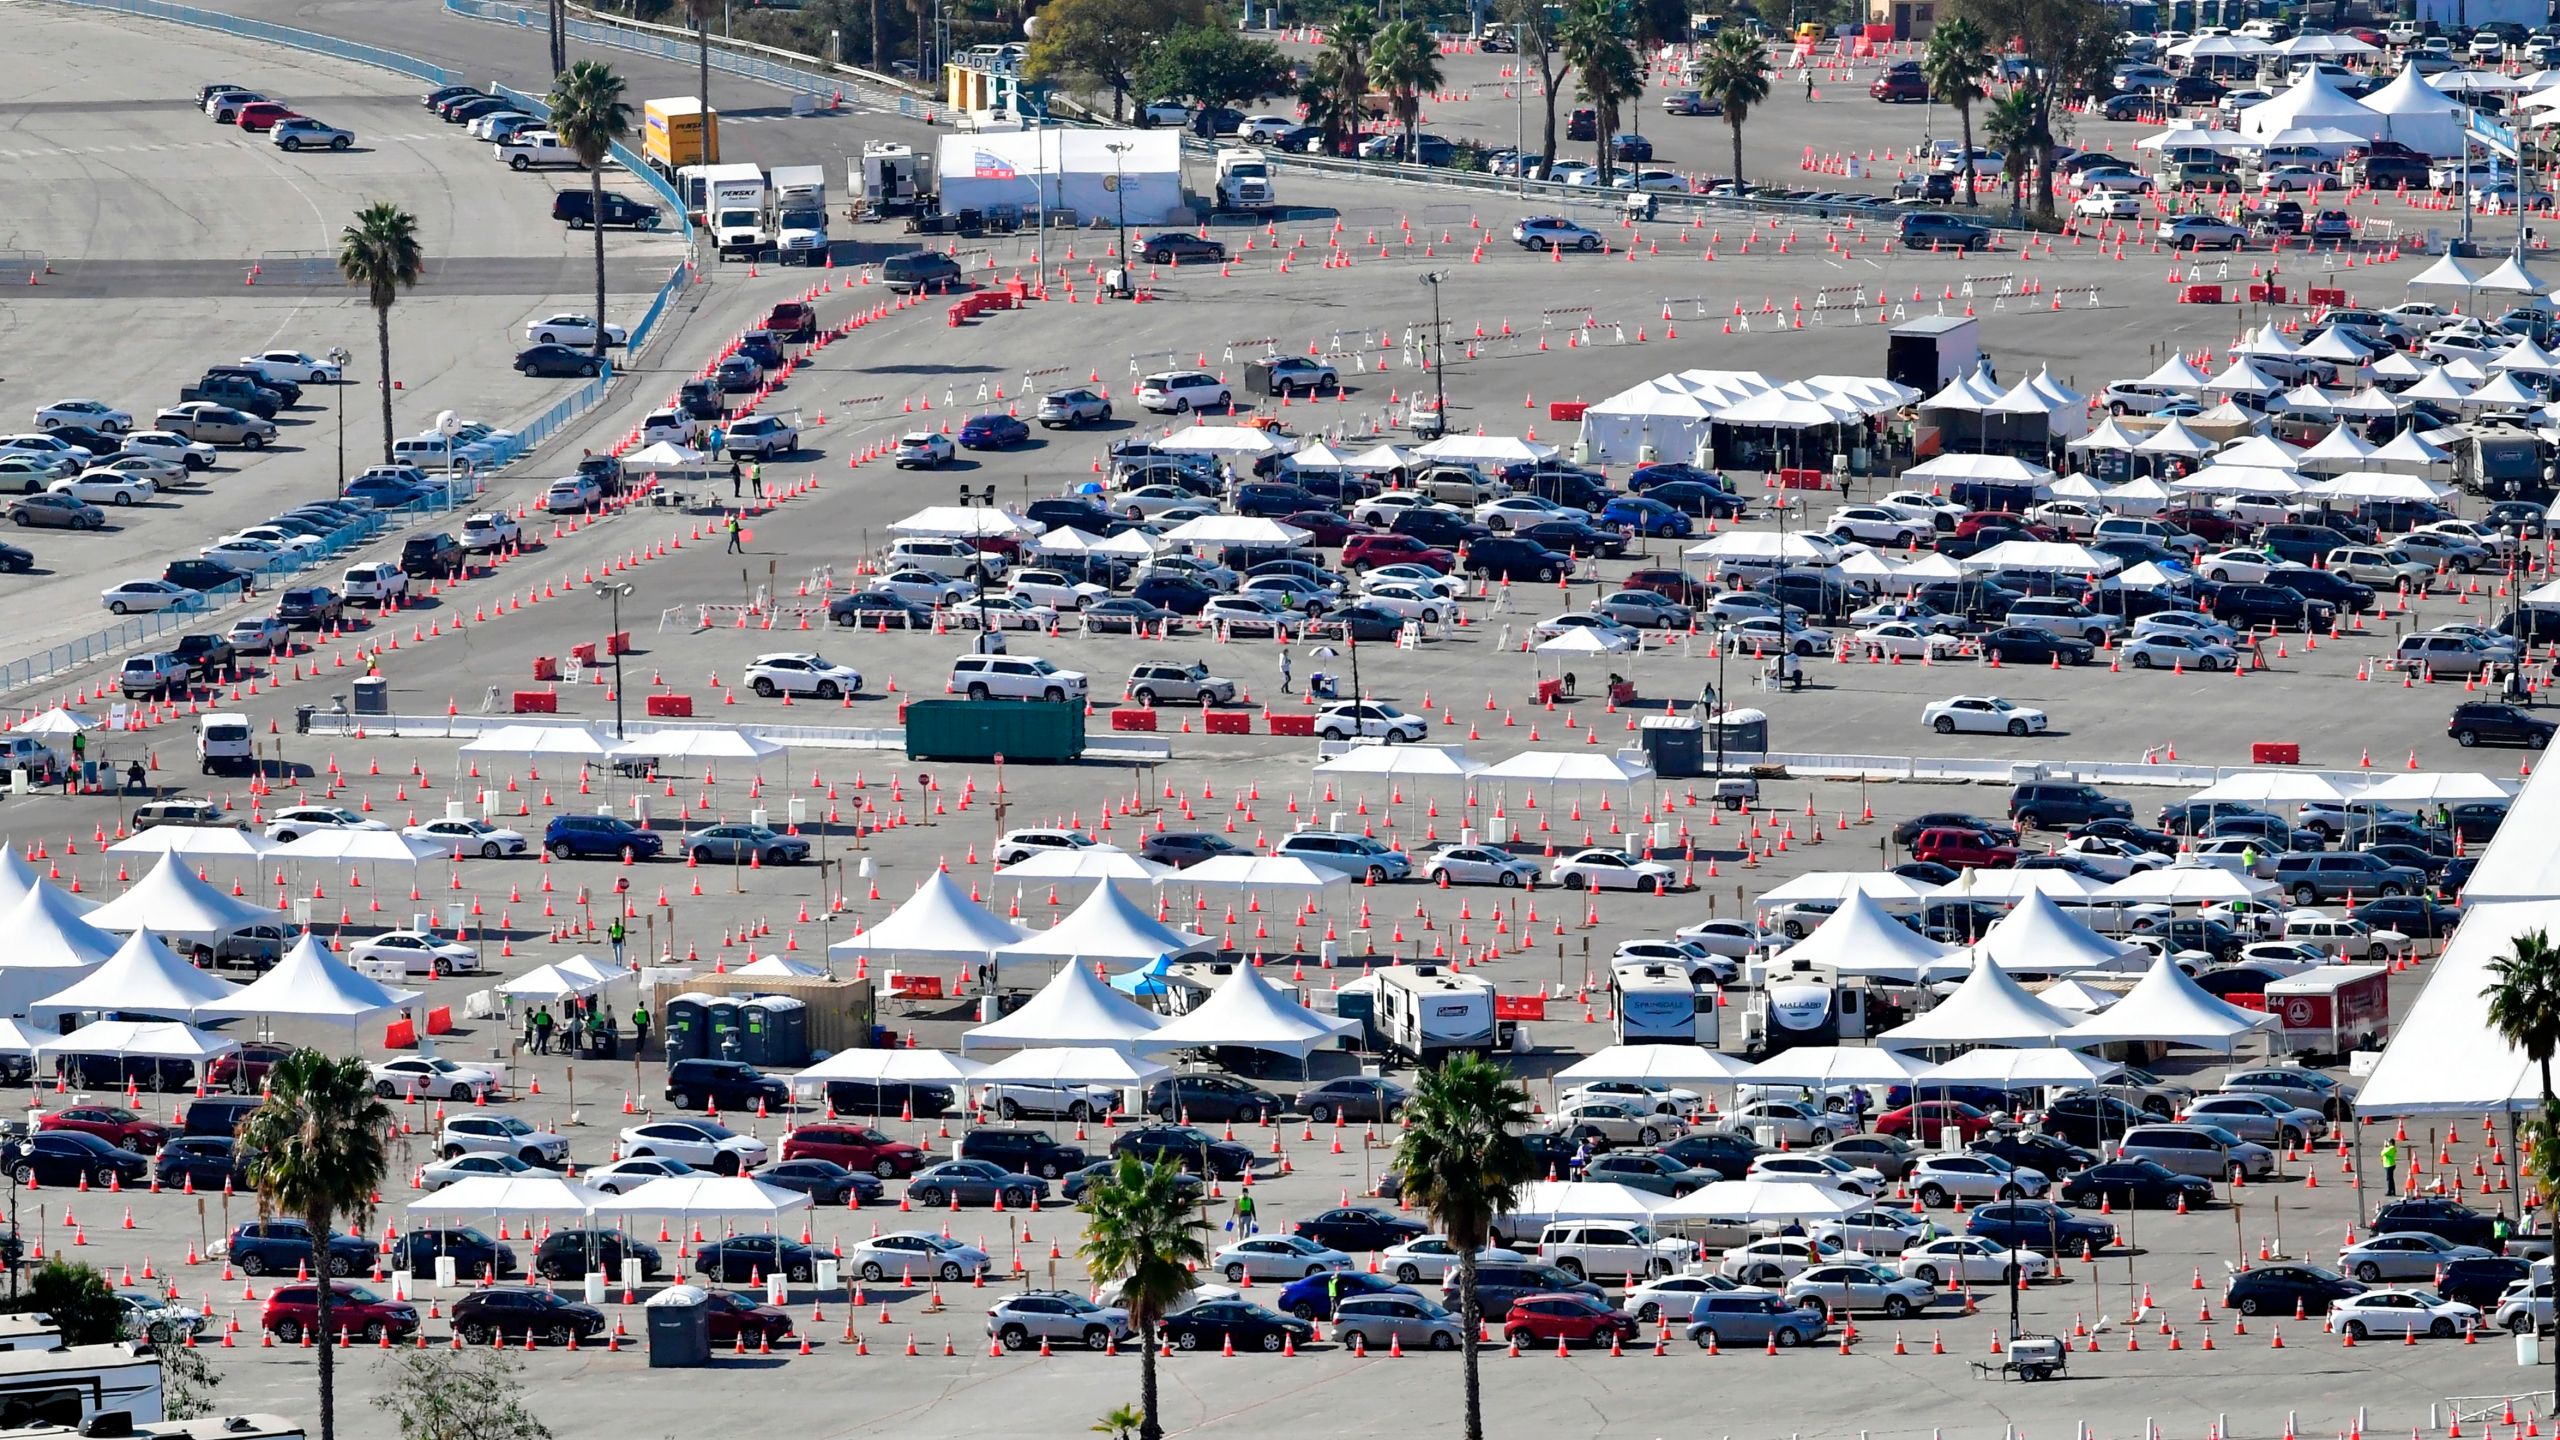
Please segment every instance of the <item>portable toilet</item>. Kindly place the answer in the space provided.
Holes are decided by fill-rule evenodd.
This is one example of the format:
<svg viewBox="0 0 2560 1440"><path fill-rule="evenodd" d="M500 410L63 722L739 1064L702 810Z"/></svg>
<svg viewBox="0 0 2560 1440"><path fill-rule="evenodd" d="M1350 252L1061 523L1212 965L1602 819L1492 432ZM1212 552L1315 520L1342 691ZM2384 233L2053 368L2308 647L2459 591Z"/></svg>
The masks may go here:
<svg viewBox="0 0 2560 1440"><path fill-rule="evenodd" d="M687 992L670 998L665 1007L664 1024L665 1060L670 1063L678 1060L712 1058L709 1007L719 998L703 992Z"/></svg>
<svg viewBox="0 0 2560 1440"><path fill-rule="evenodd" d="M803 1001L788 996L760 995L745 1001L740 1008L743 1026L741 1059L760 1068L796 1069L808 1064L807 1007Z"/></svg>
<svg viewBox="0 0 2560 1440"><path fill-rule="evenodd" d="M741 1002L737 997L724 995L706 996L706 1057L717 1059L740 1059Z"/></svg>

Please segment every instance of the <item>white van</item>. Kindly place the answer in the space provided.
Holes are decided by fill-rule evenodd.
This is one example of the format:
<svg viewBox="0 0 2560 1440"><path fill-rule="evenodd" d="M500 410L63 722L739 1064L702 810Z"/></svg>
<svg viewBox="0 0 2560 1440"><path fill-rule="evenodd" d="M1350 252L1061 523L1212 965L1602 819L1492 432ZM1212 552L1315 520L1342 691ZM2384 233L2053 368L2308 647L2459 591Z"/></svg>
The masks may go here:
<svg viewBox="0 0 2560 1440"><path fill-rule="evenodd" d="M231 712L207 712L200 717L198 747L201 772L208 775L223 773L243 773L254 767L252 731L248 716Z"/></svg>

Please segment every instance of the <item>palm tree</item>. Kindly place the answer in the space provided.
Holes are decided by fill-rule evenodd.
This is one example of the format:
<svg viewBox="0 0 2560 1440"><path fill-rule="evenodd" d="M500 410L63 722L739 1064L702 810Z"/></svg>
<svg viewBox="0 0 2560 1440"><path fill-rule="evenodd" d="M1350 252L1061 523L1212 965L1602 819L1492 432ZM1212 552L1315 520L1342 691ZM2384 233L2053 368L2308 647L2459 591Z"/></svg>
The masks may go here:
<svg viewBox="0 0 2560 1440"><path fill-rule="evenodd" d="M1357 134L1365 114L1364 102L1369 90L1370 48L1377 35L1377 23L1363 10L1354 9L1343 12L1327 30L1324 48L1318 56L1300 98L1308 103L1308 122L1322 130L1327 155L1339 154L1342 135Z"/></svg>
<svg viewBox="0 0 2560 1440"><path fill-rule="evenodd" d="M1954 108L1959 116L1964 152L1968 161L1965 171L1966 205L1978 205L1976 175L1969 162L1973 145L1971 107L1988 94L1982 79L1993 64L1991 50L1981 31L1969 20L1959 17L1935 27L1920 65L1933 98Z"/></svg>
<svg viewBox="0 0 2560 1440"><path fill-rule="evenodd" d="M1985 118L1985 138L2003 151L2002 177L2011 189L2013 218L2023 207L2022 191L2041 124L2034 95L2022 85L2000 96ZM1963 158L1968 172L1973 168L1973 157L1969 154Z"/></svg>
<svg viewBox="0 0 2560 1440"><path fill-rule="evenodd" d="M1114 1440L1132 1440L1143 1423L1144 1416L1130 1406L1122 1405L1105 1412L1088 1431L1109 1436Z"/></svg>
<svg viewBox="0 0 2560 1440"><path fill-rule="evenodd" d="M1157 1324L1173 1304L1194 1288L1193 1269L1210 1258L1202 1234L1208 1226L1187 1198L1179 1165L1147 1162L1124 1153L1112 1171L1088 1187L1080 1205L1090 1218L1078 1251L1091 1275L1117 1277L1117 1295L1141 1341L1140 1440L1162 1440L1155 1346Z"/></svg>
<svg viewBox="0 0 2560 1440"><path fill-rule="evenodd" d="M1595 109L1599 184L1605 188L1612 183L1614 144L1622 104L1641 97L1643 86L1642 65L1626 34L1630 21L1620 0L1575 0L1558 30L1559 47L1575 74L1582 97Z"/></svg>
<svg viewBox="0 0 2560 1440"><path fill-rule="evenodd" d="M577 155L589 173L595 277L595 324L593 352L600 362L606 351L605 313L606 299L602 168L613 147L631 132L631 106L623 99L624 82L608 65L587 59L571 66L560 78L548 98L550 126Z"/></svg>
<svg viewBox="0 0 2560 1440"><path fill-rule="evenodd" d="M416 284L424 267L422 251L417 238L415 217L390 201L368 204L343 231L338 266L349 283L364 287L377 318L384 463L392 462L393 428L389 315L399 290Z"/></svg>
<svg viewBox="0 0 2560 1440"><path fill-rule="evenodd" d="M340 1215L368 1223L388 1161L384 1137L393 1122L389 1109L376 1098L368 1066L358 1057L339 1059L305 1048L279 1061L269 1073L267 1099L241 1123L238 1146L249 1156L248 1173L262 1217L280 1213L302 1219L312 1232L315 1255L321 1440L334 1440L334 1345L330 1344L333 1288L327 1242Z"/></svg>
<svg viewBox="0 0 2560 1440"><path fill-rule="evenodd" d="M1527 1092L1505 1069L1483 1057L1459 1054L1417 1077L1395 1163L1407 1199L1427 1212L1458 1253L1464 1346L1465 1440L1482 1440L1483 1429L1477 1348L1482 1324L1475 1279L1479 1251L1485 1247L1494 1219L1512 1206L1522 1185L1535 1173L1532 1158L1516 1131L1529 1121Z"/></svg>
<svg viewBox="0 0 2560 1440"><path fill-rule="evenodd" d="M712 105L708 82L708 39L707 26L709 18L719 10L725 0L684 0L688 18L696 34L698 47L698 97L707 115L712 111Z"/></svg>
<svg viewBox="0 0 2560 1440"><path fill-rule="evenodd" d="M1730 131L1736 192L1743 192L1742 132L1752 106L1766 100L1770 93L1770 79L1765 54L1760 43L1739 27L1729 27L1719 32L1705 49L1699 82L1704 95L1718 101Z"/></svg>
<svg viewBox="0 0 2560 1440"><path fill-rule="evenodd" d="M1371 87L1388 95L1396 118L1404 133L1403 159L1410 164L1417 160L1419 114L1423 93L1437 89L1443 82L1435 41L1420 21L1400 20L1379 28L1368 57L1367 78Z"/></svg>
<svg viewBox="0 0 2560 1440"><path fill-rule="evenodd" d="M2486 1018L2490 1028L2536 1063L2539 1075L2542 1117L2537 1160L2560 1140L2560 1096L2555 1096L2552 1067L2555 1051L2560 1051L2560 952L2546 931L2538 929L2516 936L2507 954L2490 962L2491 982L2483 993L2488 1002ZM2542 1191L2556 1223L2560 1223L2560 1189L2546 1184ZM2554 1345L2555 1374L2560 1374L2560 1345Z"/></svg>

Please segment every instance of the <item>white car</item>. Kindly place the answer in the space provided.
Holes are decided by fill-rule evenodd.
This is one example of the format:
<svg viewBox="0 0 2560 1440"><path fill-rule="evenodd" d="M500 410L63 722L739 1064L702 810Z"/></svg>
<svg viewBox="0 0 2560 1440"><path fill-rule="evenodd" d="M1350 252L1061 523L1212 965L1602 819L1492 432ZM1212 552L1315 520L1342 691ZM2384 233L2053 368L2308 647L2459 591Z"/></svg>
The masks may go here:
<svg viewBox="0 0 2560 1440"><path fill-rule="evenodd" d="M2178 859L2181 865L2210 866L2238 872L2245 871L2260 879L2273 879L2277 872L2277 856L2272 847L2261 843L2253 837L2223 836L2192 840ZM2254 855L2255 866L2249 865Z"/></svg>
<svg viewBox="0 0 2560 1440"><path fill-rule="evenodd" d="M1075 581L1059 571L1046 569L1024 569L1014 573L1007 583L1007 594L1061 612L1082 609L1085 605L1110 596L1108 587L1088 582Z"/></svg>
<svg viewBox="0 0 2560 1440"><path fill-rule="evenodd" d="M2171 631L2155 631L2148 633L2138 633L2120 647L2120 662L2135 669L2153 669L2210 671L2229 670L2239 662L2239 653L2230 645Z"/></svg>
<svg viewBox="0 0 2560 1440"><path fill-rule="evenodd" d="M891 1277L938 1280L947 1283L961 1281L987 1271L992 1263L984 1250L928 1231L903 1231L873 1236L845 1247L844 1267L867 1282L878 1283Z"/></svg>
<svg viewBox="0 0 2560 1440"><path fill-rule="evenodd" d="M1876 505L1851 505L1835 508L1823 527L1828 533L1875 545L1899 548L1911 547L1934 537L1934 523L1914 519Z"/></svg>
<svg viewBox="0 0 2560 1440"><path fill-rule="evenodd" d="M974 594L975 586L968 582L951 578L919 568L905 568L875 578L867 588L874 592L888 594L912 604L929 608L958 603Z"/></svg>
<svg viewBox="0 0 2560 1440"><path fill-rule="evenodd" d="M145 453L176 460L190 471L210 469L218 460L220 454L215 447L166 430L139 430L126 432L122 437L126 454Z"/></svg>
<svg viewBox="0 0 2560 1440"><path fill-rule="evenodd" d="M1977 1236L1963 1235L1930 1240L1904 1250L1897 1265L1902 1273L1940 1286L1955 1282L1984 1284L2011 1281L2021 1274L2031 1282L2045 1277L2053 1266L2048 1256L2028 1250L2013 1250Z"/></svg>
<svg viewBox="0 0 2560 1440"><path fill-rule="evenodd" d="M1769 654L1792 654L1803 659L1828 651L1833 647L1833 635L1825 629L1804 625L1793 615L1782 617L1775 614L1750 614L1723 624L1722 632L1736 649L1757 656Z"/></svg>
<svg viewBox="0 0 2560 1440"><path fill-rule="evenodd" d="M731 1131L720 1124L705 1120L667 1120L626 1127L619 1134L625 1155L637 1158L660 1156L682 1160L688 1164L722 1174L733 1174L762 1167L770 1155L764 1140Z"/></svg>
<svg viewBox="0 0 2560 1440"><path fill-rule="evenodd" d="M93 399L65 399L34 412L34 423L41 429L48 430L67 425L84 426L111 434L121 434L133 428L134 419L131 414Z"/></svg>
<svg viewBox="0 0 2560 1440"><path fill-rule="evenodd" d="M1560 1105L1575 1105L1590 1101L1611 1101L1686 1119L1699 1113L1705 1101L1696 1091L1673 1087L1659 1081L1641 1080L1599 1080L1563 1089L1557 1096Z"/></svg>
<svg viewBox="0 0 2560 1440"><path fill-rule="evenodd" d="M1727 1275L1685 1273L1654 1278L1627 1291L1622 1307L1641 1324L1649 1325L1664 1322L1685 1322L1693 1318L1696 1308L1702 1297L1751 1289Z"/></svg>
<svg viewBox="0 0 2560 1440"><path fill-rule="evenodd" d="M2047 731L2048 719L2043 711L2015 705L2003 697L1957 696L1925 706L1922 721L1942 735L1960 732L2006 734L2019 737Z"/></svg>
<svg viewBox="0 0 2560 1440"><path fill-rule="evenodd" d="M1524 218L1515 224L1510 237L1521 248L1535 252L1572 249L1583 252L1596 252L1603 248L1605 242L1599 234L1569 219L1559 216L1534 216Z"/></svg>
<svg viewBox="0 0 2560 1440"><path fill-rule="evenodd" d="M998 867L1018 864L1042 852L1095 849L1099 844L1093 837L1082 832L1064 829L1021 829L1008 832L998 839L992 851L991 862Z"/></svg>
<svg viewBox="0 0 2560 1440"><path fill-rule="evenodd" d="M334 362L316 358L297 350L273 349L241 357L238 363L274 379L286 380L300 385L337 384L343 381L342 368Z"/></svg>
<svg viewBox="0 0 2560 1440"><path fill-rule="evenodd" d="M2106 875L2111 880L2121 880L2133 874L2168 867L2173 863L2172 857L2148 850L2126 841L2100 836L2080 836L2065 842L2059 853L2071 856Z"/></svg>
<svg viewBox="0 0 2560 1440"><path fill-rule="evenodd" d="M1836 1115L1793 1100L1765 1099L1738 1106L1727 1113L1721 1129L1748 1136L1761 1126L1773 1127L1781 1141L1792 1146L1824 1146L1851 1128L1846 1115Z"/></svg>
<svg viewBox="0 0 2560 1440"><path fill-rule="evenodd" d="M1300 128L1298 120L1287 116L1266 114L1247 117L1237 131L1237 139L1243 143L1267 143L1280 141Z"/></svg>
<svg viewBox="0 0 2560 1440"><path fill-rule="evenodd" d="M151 498L158 493L158 485L146 476L124 475L90 469L76 476L53 481L45 488L52 493L69 495L87 503L129 506Z"/></svg>
<svg viewBox="0 0 2560 1440"><path fill-rule="evenodd" d="M521 540L521 524L503 511L485 511L468 516L461 526L459 541L465 552L484 553L498 550Z"/></svg>
<svg viewBox="0 0 2560 1440"><path fill-rule="evenodd" d="M1155 413L1185 413L1212 406L1226 408L1232 406L1232 389L1212 374L1196 372L1164 372L1143 377L1137 397L1144 408Z"/></svg>
<svg viewBox="0 0 2560 1440"><path fill-rule="evenodd" d="M466 1102L478 1095L495 1096L499 1077L487 1069L462 1064L439 1056L412 1056L392 1059L369 1067L376 1094L387 1099L412 1094L425 1098L442 1098Z"/></svg>
<svg viewBox="0 0 2560 1440"><path fill-rule="evenodd" d="M405 975L430 975L440 978L459 973L476 973L479 969L479 955L472 947L419 931L395 930L371 938L354 946L349 952L350 962L373 961L397 962Z"/></svg>
<svg viewBox="0 0 2560 1440"><path fill-rule="evenodd" d="M301 835L325 829L382 831L393 828L383 822L340 807L324 806L295 806L278 812L264 831L268 839L280 842L290 841Z"/></svg>
<svg viewBox="0 0 2560 1440"><path fill-rule="evenodd" d="M1554 502L1532 495L1511 495L1492 500L1477 506L1473 513L1474 521L1498 533L1521 526L1534 525L1563 516L1579 514Z"/></svg>
<svg viewBox="0 0 2560 1440"><path fill-rule="evenodd" d="M1675 930L1675 937L1686 944L1697 946L1714 955L1736 960L1745 959L1757 948L1769 942L1768 937L1755 926L1745 921L1725 919L1711 919Z"/></svg>
<svg viewBox="0 0 2560 1440"><path fill-rule="evenodd" d="M1694 980L1705 978L1728 984L1739 977L1739 968L1733 958L1695 941L1676 938L1670 940L1652 939L1631 939L1619 942L1611 957L1611 965L1659 965L1681 967Z"/></svg>
<svg viewBox="0 0 2560 1440"><path fill-rule="evenodd" d="M1435 626L1456 611L1455 603L1436 592L1407 581L1364 584L1361 596L1363 603L1385 610L1405 620Z"/></svg>
<svg viewBox="0 0 2560 1440"><path fill-rule="evenodd" d="M277 554L299 558L303 553L323 548L327 542L321 536L302 533L279 525L269 524L247 528L224 538L224 543L247 541L261 543L273 547Z"/></svg>
<svg viewBox="0 0 2560 1440"><path fill-rule="evenodd" d="M584 477L568 477L555 480L547 487L539 502L540 509L554 515L592 511L601 501L601 489L594 480Z"/></svg>
<svg viewBox="0 0 2560 1440"><path fill-rule="evenodd" d="M1461 521L1467 518L1466 512L1441 504L1421 491L1392 491L1361 501L1353 507L1350 518L1356 522L1386 529L1406 511L1421 509L1440 510Z"/></svg>
<svg viewBox="0 0 2560 1440"><path fill-rule="evenodd" d="M2374 1289L2333 1301L2324 1328L2361 1340L2374 1335L2424 1335L2448 1340L2482 1324L2482 1311L2471 1304L2448 1300L2427 1289L2415 1287Z"/></svg>
<svg viewBox="0 0 2560 1440"><path fill-rule="evenodd" d="M1834 1241L1853 1252L1876 1255L1899 1255L1934 1228L1928 1218L1897 1203L1869 1208L1811 1225L1808 1232L1815 1238Z"/></svg>
<svg viewBox="0 0 2560 1440"><path fill-rule="evenodd" d="M525 1176L536 1172L536 1167L512 1155L489 1153L464 1153L451 1159L432 1162L421 1167L418 1173L420 1189L431 1192L465 1179L484 1176L502 1178Z"/></svg>
<svg viewBox="0 0 2560 1440"><path fill-rule="evenodd" d="M283 555L282 547L268 541L243 537L231 537L200 548L199 556L252 574L261 573Z"/></svg>
<svg viewBox="0 0 2560 1440"><path fill-rule="evenodd" d="M1005 594L997 593L973 598L953 611L950 617L951 623L966 628L983 627L990 630L1009 630L1046 631L1058 621L1056 610Z"/></svg>
<svg viewBox="0 0 2560 1440"><path fill-rule="evenodd" d="M1871 1200L1884 1194L1886 1182L1880 1171L1854 1164L1837 1156L1788 1152L1759 1155L1746 1169L1746 1178L1799 1181L1844 1194Z"/></svg>
<svg viewBox="0 0 2560 1440"><path fill-rule="evenodd" d="M152 613L183 605L200 599L197 592L171 582L154 579L143 579L122 582L101 592L101 604L113 614Z"/></svg>
<svg viewBox="0 0 2560 1440"><path fill-rule="evenodd" d="M1437 1284L1458 1267L1460 1257L1457 1247L1443 1235L1430 1234L1390 1247L1379 1253L1380 1271L1404 1285ZM1477 1252L1478 1264L1518 1264L1527 1262L1528 1257L1516 1251L1489 1246Z"/></svg>
<svg viewBox="0 0 2560 1440"><path fill-rule="evenodd" d="M279 647L287 646L292 628L276 616L245 617L235 622L226 633L226 639L239 653L274 654Z"/></svg>
<svg viewBox="0 0 2560 1440"><path fill-rule="evenodd" d="M1678 881L1678 870L1662 861L1632 859L1621 851L1595 847L1559 857L1550 870L1550 881L1570 889L1646 891L1657 895L1667 893Z"/></svg>
<svg viewBox="0 0 2560 1440"><path fill-rule="evenodd" d="M2142 212L2141 200L2137 195L2098 188L2083 195L2073 204L2072 213L2077 217L2103 219L2138 219Z"/></svg>
<svg viewBox="0 0 2560 1440"><path fill-rule="evenodd" d="M2032 507L2026 514L2028 521L2074 536L2086 536L2092 534L2100 522L2107 518L2107 512L2087 502L2062 498Z"/></svg>
<svg viewBox="0 0 2560 1440"><path fill-rule="evenodd" d="M788 652L758 656L744 672L750 688L758 695L769 699L782 694L803 694L830 701L860 691L864 679L858 670L809 652Z"/></svg>
<svg viewBox="0 0 2560 1440"><path fill-rule="evenodd" d="M1168 575L1195 581L1211 590L1223 592L1233 589L1239 577L1233 569L1195 556L1163 553L1141 564L1135 573L1134 579L1141 581L1155 575Z"/></svg>
<svg viewBox="0 0 2560 1440"><path fill-rule="evenodd" d="M894 467L899 469L914 468L936 468L951 461L957 452L951 438L935 432L910 432L899 437L893 446Z"/></svg>
<svg viewBox="0 0 2560 1440"><path fill-rule="evenodd" d="M1753 1287L1772 1289L1814 1265L1833 1258L1841 1252L1838 1244L1804 1237L1772 1237L1727 1249L1720 1258L1717 1273Z"/></svg>
<svg viewBox="0 0 2560 1440"><path fill-rule="evenodd" d="M1390 584L1408 586L1420 591L1453 600L1464 599L1466 591L1464 576L1439 572L1417 564L1401 562L1368 570L1358 580L1364 593L1377 586Z"/></svg>
<svg viewBox="0 0 2560 1440"><path fill-rule="evenodd" d="M449 1159L463 1153L510 1154L531 1164L554 1166L566 1165L570 1149L566 1137L533 1126L515 1115L502 1113L460 1115L446 1122L440 1140L440 1154Z"/></svg>
<svg viewBox="0 0 2560 1440"><path fill-rule="evenodd" d="M1425 883L1459 885L1494 885L1518 889L1534 883L1541 877L1536 863L1504 850L1481 844L1456 844L1445 847L1423 864L1421 873Z"/></svg>
<svg viewBox="0 0 2560 1440"><path fill-rule="evenodd" d="M1379 738L1391 744L1401 741L1420 742L1427 733L1427 721L1385 703L1346 703L1328 705L1318 713L1315 722L1316 735L1326 739Z"/></svg>
<svg viewBox="0 0 2560 1440"><path fill-rule="evenodd" d="M440 819L404 827L401 833L413 839L444 846L453 857L477 856L491 859L528 853L529 841L522 833L477 819Z"/></svg>
<svg viewBox="0 0 2560 1440"><path fill-rule="evenodd" d="M2041 1196L2050 1186L2049 1178L2037 1169L2016 1166L1996 1156L1976 1153L1936 1154L1925 1154L1902 1180L1926 1206L1943 1207L1956 1197L1970 1201L2014 1199Z"/></svg>
<svg viewBox="0 0 2560 1440"><path fill-rule="evenodd" d="M1917 518L1926 518L1940 528L1951 528L1970 512L1967 506L1941 495L1933 495L1925 491L1905 489L1891 492L1875 503L1885 508Z"/></svg>
<svg viewBox="0 0 2560 1440"><path fill-rule="evenodd" d="M2157 633L2172 633L2227 646L2236 643L2237 634L2231 627L2207 615L2187 610L2156 611L2136 621L2131 633L2136 638Z"/></svg>
<svg viewBox="0 0 2560 1440"><path fill-rule="evenodd" d="M1177 510L1185 510L1212 504L1209 500L1179 486L1167 484L1148 484L1118 492L1108 499L1112 509L1135 518L1143 518Z"/></svg>
<svg viewBox="0 0 2560 1440"><path fill-rule="evenodd" d="M1942 631L1925 629L1909 621L1888 621L1853 632L1851 638L1852 650L1873 657L1891 659L1935 659L1951 657L1961 652L1965 643L1962 637Z"/></svg>
<svg viewBox="0 0 2560 1440"><path fill-rule="evenodd" d="M2208 553L2199 558L2194 567L2196 572L2217 583L2262 583L2277 562L2262 551L2236 547Z"/></svg>
<svg viewBox="0 0 2560 1440"><path fill-rule="evenodd" d="M1291 1281L1328 1271L1347 1271L1356 1267L1351 1256L1295 1235L1259 1235L1228 1245L1214 1254L1212 1265L1233 1284L1247 1279Z"/></svg>
<svg viewBox="0 0 2560 1440"><path fill-rule="evenodd" d="M591 346L595 341L596 323L593 317L574 313L562 313L526 324L524 338L528 343L539 344L553 343L572 346ZM628 340L625 327L608 322L605 326L605 342L608 347L624 345Z"/></svg>
<svg viewBox="0 0 2560 1440"><path fill-rule="evenodd" d="M587 1169L579 1177L580 1183L609 1194L623 1195L655 1180L681 1177L697 1173L693 1167L681 1161L663 1157L625 1158Z"/></svg>

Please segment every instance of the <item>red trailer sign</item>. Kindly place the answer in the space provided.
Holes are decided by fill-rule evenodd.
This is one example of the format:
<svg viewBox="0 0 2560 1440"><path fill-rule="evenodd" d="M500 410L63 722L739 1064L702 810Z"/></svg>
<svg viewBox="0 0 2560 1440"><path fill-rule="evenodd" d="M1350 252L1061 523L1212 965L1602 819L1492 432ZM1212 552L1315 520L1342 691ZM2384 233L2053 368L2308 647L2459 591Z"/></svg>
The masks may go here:
<svg viewBox="0 0 2560 1440"><path fill-rule="evenodd" d="M2311 1052L2341 1055L2353 1050L2379 1048L2390 1034L2388 967L2367 965L2323 966L2268 983L2262 1007L2282 1022L2272 1048L2285 1053Z"/></svg>

